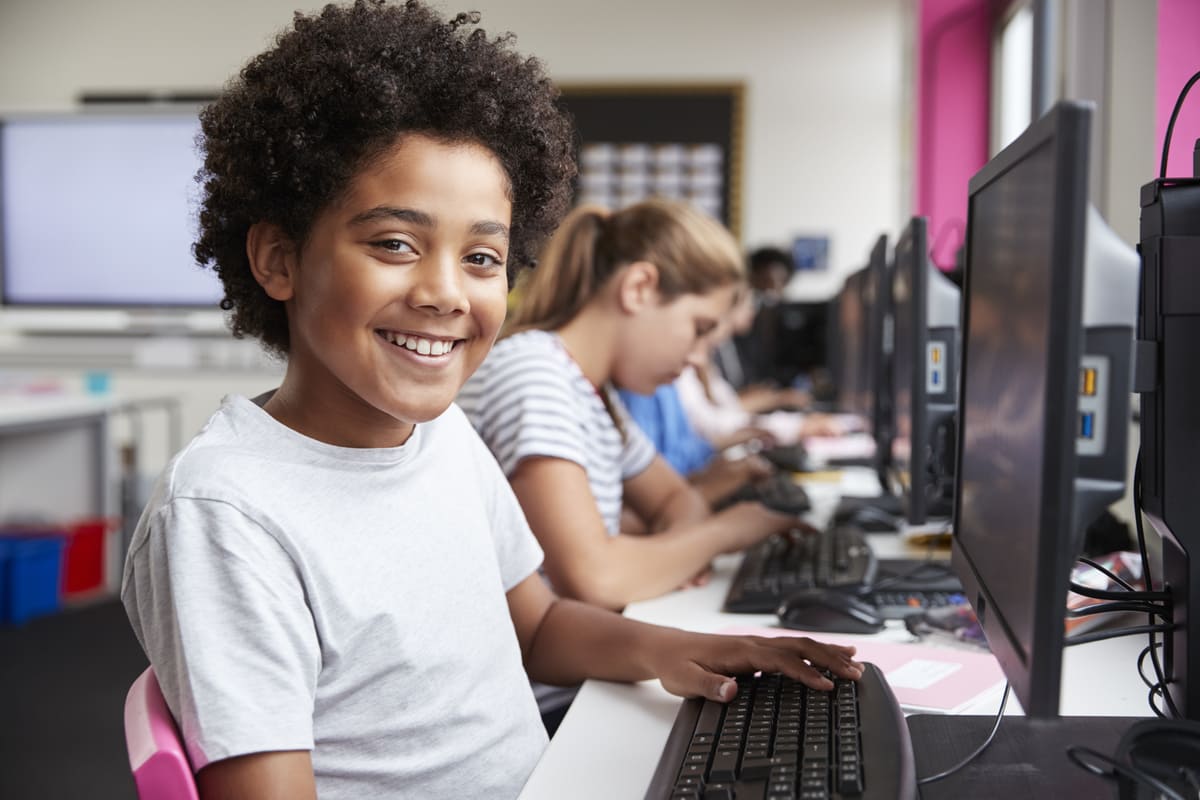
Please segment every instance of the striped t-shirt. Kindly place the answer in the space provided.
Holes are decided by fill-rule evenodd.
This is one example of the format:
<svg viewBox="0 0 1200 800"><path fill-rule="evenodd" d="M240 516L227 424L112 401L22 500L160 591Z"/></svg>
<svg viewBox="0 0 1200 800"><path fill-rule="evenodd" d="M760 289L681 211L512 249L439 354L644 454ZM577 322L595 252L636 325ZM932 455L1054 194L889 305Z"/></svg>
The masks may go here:
<svg viewBox="0 0 1200 800"><path fill-rule="evenodd" d="M556 333L532 329L500 340L456 399L509 477L523 459L531 457L561 458L579 464L585 469L593 496L610 536L618 533L623 491L622 482L646 470L655 456L654 447L629 416L615 391L609 392L610 403L621 420L624 436L617 428L598 393L563 346Z"/></svg>

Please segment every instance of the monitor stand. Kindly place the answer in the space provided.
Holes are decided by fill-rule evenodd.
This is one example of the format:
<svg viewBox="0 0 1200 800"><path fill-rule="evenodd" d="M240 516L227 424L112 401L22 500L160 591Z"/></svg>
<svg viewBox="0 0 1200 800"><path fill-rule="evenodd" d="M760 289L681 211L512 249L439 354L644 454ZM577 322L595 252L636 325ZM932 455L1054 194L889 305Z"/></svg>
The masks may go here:
<svg viewBox="0 0 1200 800"><path fill-rule="evenodd" d="M1114 796L1116 786L1088 773L1070 761L1064 752L1069 745L1083 745L1108 755L1114 754L1124 732L1140 717L1063 717L1046 721L1018 716L1006 716L990 746L972 762L956 773L941 780L919 787L921 800L1020 800L1024 798L1094 798ZM995 717L917 714L907 720L913 747L918 779L942 771L960 762L984 741L995 723Z"/></svg>

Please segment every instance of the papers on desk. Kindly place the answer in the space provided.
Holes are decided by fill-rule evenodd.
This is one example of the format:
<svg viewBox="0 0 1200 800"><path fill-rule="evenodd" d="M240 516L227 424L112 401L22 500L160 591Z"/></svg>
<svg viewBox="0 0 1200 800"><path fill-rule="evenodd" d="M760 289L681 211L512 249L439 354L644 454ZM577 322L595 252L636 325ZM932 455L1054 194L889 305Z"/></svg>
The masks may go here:
<svg viewBox="0 0 1200 800"><path fill-rule="evenodd" d="M995 692L1006 680L995 657L991 653L921 644L911 644L881 641L858 637L842 638L837 634L794 631L789 629L745 626L734 626L718 632L732 635L787 636L808 636L826 642L851 645L857 648L856 660L873 663L882 671L902 708L907 712L957 713L971 706L984 695Z"/></svg>
<svg viewBox="0 0 1200 800"><path fill-rule="evenodd" d="M817 436L805 437L803 442L807 455L811 461L822 464L840 460L868 459L874 457L876 446L875 439L871 434L861 433L850 433L840 436Z"/></svg>
<svg viewBox="0 0 1200 800"><path fill-rule="evenodd" d="M948 520L941 520L928 522L921 525L914 525L904 524L899 531L899 540L912 547L949 549L952 545L953 534L952 523Z"/></svg>

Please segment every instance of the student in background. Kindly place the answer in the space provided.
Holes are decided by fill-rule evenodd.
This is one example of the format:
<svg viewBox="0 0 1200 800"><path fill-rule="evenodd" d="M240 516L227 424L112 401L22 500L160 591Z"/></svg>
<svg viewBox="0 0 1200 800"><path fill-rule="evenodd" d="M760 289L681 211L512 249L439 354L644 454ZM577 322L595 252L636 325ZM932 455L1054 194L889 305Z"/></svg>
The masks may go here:
<svg viewBox="0 0 1200 800"><path fill-rule="evenodd" d="M558 230L524 285L523 299L495 348L461 393L458 400L501 464L546 555L544 571L557 592L611 609L674 590L705 570L715 555L740 550L765 537L795 527L796 518L745 502L713 515L704 499L661 457L630 417L613 388L615 384L646 395L705 357L706 337L726 314L745 272L733 238L720 224L684 203L652 199L612 213L588 206L573 211ZM622 503L634 511L651 535L632 535L621 530Z"/></svg>
<svg viewBox="0 0 1200 800"><path fill-rule="evenodd" d="M809 436L838 435L845 432L844 427L836 418L824 414L800 412L795 407L807 405L807 394L798 390L753 387L737 392L709 357L687 368L675 382L680 402L692 429L718 448L727 447L736 440L745 440L745 431L762 430L775 444L792 445ZM753 312L749 293L742 291L712 337L714 348L746 326L747 320Z"/></svg>
<svg viewBox="0 0 1200 800"><path fill-rule="evenodd" d="M632 419L647 436L659 454L697 489L710 506L719 506L748 485L766 479L775 471L770 463L756 455L750 454L729 458L692 429L679 399L677 388L673 382L659 386L652 395L642 395L622 388L618 392ZM754 439L762 441L771 439L764 429L745 429L742 442Z"/></svg>
<svg viewBox="0 0 1200 800"><path fill-rule="evenodd" d="M713 362L725 378L737 391L773 387L776 382L775 372L777 341L777 306L782 302L784 289L795 271L793 260L787 252L773 247L763 247L750 252L747 258L747 279L750 290L745 299L744 320L731 335L714 344Z"/></svg>
<svg viewBox="0 0 1200 800"><path fill-rule="evenodd" d="M508 36L490 40L465 13L447 21L414 0L402 6L364 1L297 17L271 48L251 61L201 117L204 163L197 260L219 273L235 336L253 336L288 362L280 388L258 399L231 396L164 472L132 538L121 598L183 736L202 798L516 797L547 742L526 677L567 685L589 677L626 681L658 677L670 692L729 700L733 674L780 669L815 687L830 687L811 664L851 678L860 674L849 649L794 639L706 636L641 624L595 607L554 597L537 572L542 554L503 475L452 399L488 351L505 315L507 263L525 263L566 206L572 174L571 129L539 64L512 51Z"/></svg>

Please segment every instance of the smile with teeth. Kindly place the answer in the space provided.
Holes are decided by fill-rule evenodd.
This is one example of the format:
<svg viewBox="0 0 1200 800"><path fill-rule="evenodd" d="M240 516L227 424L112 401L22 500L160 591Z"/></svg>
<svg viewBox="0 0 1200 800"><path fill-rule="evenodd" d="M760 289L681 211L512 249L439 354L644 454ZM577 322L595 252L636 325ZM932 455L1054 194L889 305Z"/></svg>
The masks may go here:
<svg viewBox="0 0 1200 800"><path fill-rule="evenodd" d="M393 344L415 352L420 355L437 357L449 354L457 343L457 340L447 340L431 339L389 331L378 331L382 338Z"/></svg>

